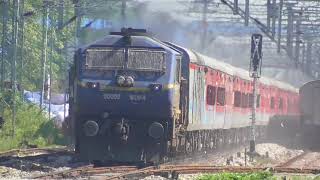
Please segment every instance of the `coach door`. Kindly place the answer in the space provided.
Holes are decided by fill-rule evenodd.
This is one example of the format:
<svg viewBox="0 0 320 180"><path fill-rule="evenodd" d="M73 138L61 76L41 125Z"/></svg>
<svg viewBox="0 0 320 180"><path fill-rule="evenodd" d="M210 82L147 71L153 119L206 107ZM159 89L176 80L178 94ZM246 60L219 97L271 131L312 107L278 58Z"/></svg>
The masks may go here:
<svg viewBox="0 0 320 180"><path fill-rule="evenodd" d="M205 95L204 97L205 89L205 73L201 68L201 67L194 64L190 64L190 76L189 87L190 85L189 92L189 123L188 128L189 130L198 129L201 125L201 121L204 117L205 103Z"/></svg>

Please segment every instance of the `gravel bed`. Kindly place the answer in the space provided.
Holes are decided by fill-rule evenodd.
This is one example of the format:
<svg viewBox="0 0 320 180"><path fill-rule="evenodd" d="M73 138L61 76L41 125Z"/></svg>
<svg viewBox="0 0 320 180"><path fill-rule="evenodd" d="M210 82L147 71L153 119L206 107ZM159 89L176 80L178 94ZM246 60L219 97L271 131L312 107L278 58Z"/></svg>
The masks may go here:
<svg viewBox="0 0 320 180"><path fill-rule="evenodd" d="M3 179L30 179L30 177L43 174L67 170L74 167L82 164L75 161L73 155L41 154L34 154L30 156L11 157L6 160L0 160L0 180Z"/></svg>

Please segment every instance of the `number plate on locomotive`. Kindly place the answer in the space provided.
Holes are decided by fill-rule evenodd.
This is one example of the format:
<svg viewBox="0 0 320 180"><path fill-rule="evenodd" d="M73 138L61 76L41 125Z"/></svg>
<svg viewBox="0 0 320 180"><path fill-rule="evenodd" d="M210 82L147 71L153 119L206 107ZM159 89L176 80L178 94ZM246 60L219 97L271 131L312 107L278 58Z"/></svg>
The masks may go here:
<svg viewBox="0 0 320 180"><path fill-rule="evenodd" d="M120 98L120 94L104 94L104 99L107 100L119 100Z"/></svg>
<svg viewBox="0 0 320 180"><path fill-rule="evenodd" d="M129 95L129 99L132 101L145 101L146 100L146 96L144 95Z"/></svg>

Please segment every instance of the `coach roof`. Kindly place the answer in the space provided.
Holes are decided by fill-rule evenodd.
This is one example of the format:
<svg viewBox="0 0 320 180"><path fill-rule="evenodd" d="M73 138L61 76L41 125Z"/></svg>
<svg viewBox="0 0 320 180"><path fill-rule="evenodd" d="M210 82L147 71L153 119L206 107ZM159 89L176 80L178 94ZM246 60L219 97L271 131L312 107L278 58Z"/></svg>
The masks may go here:
<svg viewBox="0 0 320 180"><path fill-rule="evenodd" d="M179 47L186 51L190 59L190 62L193 63L210 67L211 68L218 70L230 75L238 77L245 80L251 81L252 79L249 75L248 71L241 68L236 67L224 62L218 60L214 58L209 57L193 51L192 50L181 47ZM284 90L295 92L298 92L298 89L287 83L282 82L280 81L265 77L261 77L259 82L266 85L278 87Z"/></svg>

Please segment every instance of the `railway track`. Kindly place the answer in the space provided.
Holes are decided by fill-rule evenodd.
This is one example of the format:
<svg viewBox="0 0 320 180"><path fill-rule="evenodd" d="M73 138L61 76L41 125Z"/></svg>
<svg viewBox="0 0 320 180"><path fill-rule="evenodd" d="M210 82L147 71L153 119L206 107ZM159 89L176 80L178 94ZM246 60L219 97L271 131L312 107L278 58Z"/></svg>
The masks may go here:
<svg viewBox="0 0 320 180"><path fill-rule="evenodd" d="M318 152L317 152L306 151L302 153L277 166L279 168L283 167L292 168L296 168L305 169L309 168L316 169L320 169L320 153Z"/></svg>
<svg viewBox="0 0 320 180"><path fill-rule="evenodd" d="M162 166L156 167L156 166L129 172L124 173L109 177L101 178L106 180L127 179L137 179L152 175L156 175L160 176L169 177L173 179L177 179L180 174L187 174L210 173L229 172L236 173L246 173L264 171L269 171L273 173L287 173L310 174L316 174L320 173L320 168L319 170L315 169L305 169L293 168L279 167L269 168L255 167L223 166L219 166L197 165L177 165L175 166Z"/></svg>
<svg viewBox="0 0 320 180"><path fill-rule="evenodd" d="M25 156L29 156L43 154L51 154L64 152L65 153L71 153L71 151L66 147L55 147L53 148L37 148L19 149L14 149L9 151L1 152L0 153L0 160L4 158L10 157Z"/></svg>
<svg viewBox="0 0 320 180"><path fill-rule="evenodd" d="M309 153L308 151L304 151L304 152L292 158L291 158L285 162L278 165L276 166L279 167L290 167L293 163L302 159Z"/></svg>
<svg viewBox="0 0 320 180"><path fill-rule="evenodd" d="M92 166L86 166L70 170L32 177L32 179L56 179L73 178L77 178L96 177L97 179L106 180L131 179L138 179L153 175L165 177L173 179L177 179L179 176L179 174L187 174L210 173L230 172L235 173L246 173L264 171L269 171L273 173L282 173L315 174L320 174L320 169L308 169L280 167L250 167L228 166L221 166L199 165L161 165L159 166L151 166L139 169L137 166L120 166L100 167L96 168Z"/></svg>
<svg viewBox="0 0 320 180"><path fill-rule="evenodd" d="M51 173L48 174L35 176L31 177L31 179L50 179L71 178L88 177L100 175L113 174L129 172L133 171L138 170L138 166L115 166L99 167L95 167L92 165L87 165L89 166L84 166L64 171Z"/></svg>
<svg viewBox="0 0 320 180"><path fill-rule="evenodd" d="M213 173L226 172L243 173L247 173L261 171L269 171L273 173L284 173L307 174L320 174L320 152L312 152L306 151L285 162L273 167L254 167L232 166L216 166L201 164L194 164L186 165L188 162L181 162L177 164L168 163L156 166L150 166L143 168L136 166L118 166L95 167L93 165L83 164L75 166L69 164L61 166L67 166L72 169L52 172L51 170L44 174L38 175L30 175L27 179L63 179L92 178L109 180L112 179L138 179L152 175L158 176L169 177L175 179L181 174ZM52 158L59 158L59 154L72 153L65 148L35 148L31 149L14 150L6 152L0 153L0 164L1 162L1 158L16 158L20 156L29 159L40 154L46 156L47 153Z"/></svg>

